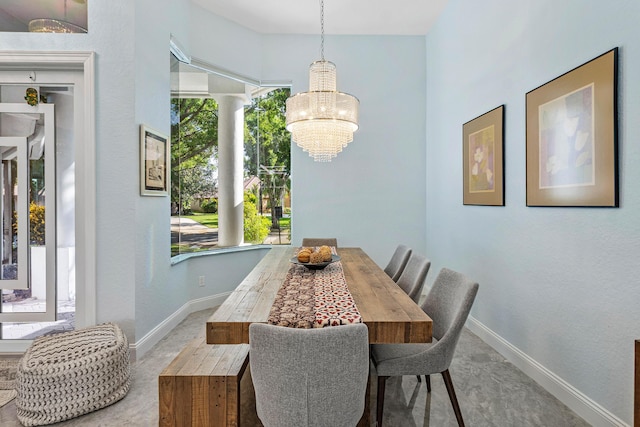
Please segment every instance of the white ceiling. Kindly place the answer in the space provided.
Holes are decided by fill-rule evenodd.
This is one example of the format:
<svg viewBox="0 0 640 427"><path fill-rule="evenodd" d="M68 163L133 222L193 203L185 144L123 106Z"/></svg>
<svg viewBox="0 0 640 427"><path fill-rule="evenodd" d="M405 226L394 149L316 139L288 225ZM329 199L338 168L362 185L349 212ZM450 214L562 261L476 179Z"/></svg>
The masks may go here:
<svg viewBox="0 0 640 427"><path fill-rule="evenodd" d="M423 35L427 33L445 6L447 0L325 0L324 8L325 14L325 34L390 35ZM260 33L275 34L320 34L320 0L190 0L212 12Z"/></svg>

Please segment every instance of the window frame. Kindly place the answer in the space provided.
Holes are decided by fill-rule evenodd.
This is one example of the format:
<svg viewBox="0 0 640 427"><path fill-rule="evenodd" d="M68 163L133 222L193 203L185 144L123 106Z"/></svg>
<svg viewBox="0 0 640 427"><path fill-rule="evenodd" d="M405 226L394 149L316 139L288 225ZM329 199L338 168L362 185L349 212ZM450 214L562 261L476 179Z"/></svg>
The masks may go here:
<svg viewBox="0 0 640 427"><path fill-rule="evenodd" d="M240 74L191 56L187 53L176 39L172 35L170 45L170 52L178 62L184 64L208 74L228 79L246 85L254 86L256 90L274 88L292 88L292 82L288 80L277 81L273 80L267 81L263 81ZM220 254L250 250L257 250L270 247L272 245L260 243L256 244L247 243L239 246L225 247L215 247L203 250L190 252L180 252L171 254L171 264L173 265L193 257ZM172 91L171 99L173 100L174 96ZM173 140L173 135L170 135L170 140ZM172 170L174 165L170 165ZM173 64L171 70L173 73Z"/></svg>

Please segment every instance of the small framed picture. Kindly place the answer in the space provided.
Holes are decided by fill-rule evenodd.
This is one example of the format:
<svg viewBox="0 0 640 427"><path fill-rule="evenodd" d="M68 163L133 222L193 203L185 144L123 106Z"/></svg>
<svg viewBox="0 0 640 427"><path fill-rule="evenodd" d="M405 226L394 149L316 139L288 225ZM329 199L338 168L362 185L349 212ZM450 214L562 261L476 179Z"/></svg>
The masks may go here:
<svg viewBox="0 0 640 427"><path fill-rule="evenodd" d="M146 196L168 196L170 173L169 167L170 151L170 142L167 136L144 125L140 125L140 175L141 195Z"/></svg>
<svg viewBox="0 0 640 427"><path fill-rule="evenodd" d="M463 125L463 205L472 205L504 206L504 159L503 155L504 143L503 134L504 104L468 122Z"/></svg>
<svg viewBox="0 0 640 427"><path fill-rule="evenodd" d="M526 98L526 206L601 207L618 207L617 116L617 47L527 93Z"/></svg>

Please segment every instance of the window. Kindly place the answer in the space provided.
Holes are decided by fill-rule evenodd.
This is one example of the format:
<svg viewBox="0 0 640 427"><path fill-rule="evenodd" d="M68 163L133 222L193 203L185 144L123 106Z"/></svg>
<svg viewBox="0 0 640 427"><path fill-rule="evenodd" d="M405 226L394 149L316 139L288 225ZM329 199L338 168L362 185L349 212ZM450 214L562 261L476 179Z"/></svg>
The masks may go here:
<svg viewBox="0 0 640 427"><path fill-rule="evenodd" d="M171 153L171 255L215 249L220 247L253 244L290 244L290 157L291 141L289 132L285 128L285 103L290 91L284 87L267 87L180 62L171 54ZM227 158L224 150L240 150L243 170L235 170L235 161L220 164ZM240 128L229 122L242 117L242 134L229 137L228 130ZM224 114L239 106L242 114ZM238 211L238 197L244 201L242 211ZM228 129L226 134L221 137L220 128Z"/></svg>

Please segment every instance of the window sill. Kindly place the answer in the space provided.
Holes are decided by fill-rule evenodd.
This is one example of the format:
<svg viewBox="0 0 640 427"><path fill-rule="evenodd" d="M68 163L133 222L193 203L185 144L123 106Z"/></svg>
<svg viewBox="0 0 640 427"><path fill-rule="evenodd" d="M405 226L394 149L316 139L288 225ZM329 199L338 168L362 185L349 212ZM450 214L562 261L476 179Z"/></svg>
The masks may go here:
<svg viewBox="0 0 640 427"><path fill-rule="evenodd" d="M274 245L266 244L262 244L258 245L251 245L241 246L222 248L212 250L180 254L172 257L171 260L171 264L172 266L192 258L206 256L214 256L216 255L233 253L250 251L266 249L271 249ZM276 245L279 246L290 246L288 245Z"/></svg>

